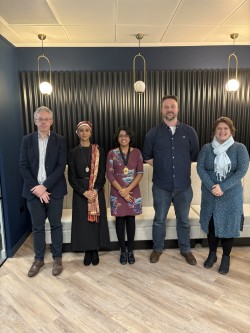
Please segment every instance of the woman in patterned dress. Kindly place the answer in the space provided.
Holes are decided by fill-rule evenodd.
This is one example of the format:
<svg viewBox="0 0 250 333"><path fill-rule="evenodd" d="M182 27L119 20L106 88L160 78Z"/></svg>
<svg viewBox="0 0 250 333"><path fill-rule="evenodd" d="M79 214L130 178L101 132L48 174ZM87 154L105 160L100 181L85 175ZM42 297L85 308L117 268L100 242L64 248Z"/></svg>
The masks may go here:
<svg viewBox="0 0 250 333"><path fill-rule="evenodd" d="M233 137L235 133L235 129L232 120L226 117L221 117L215 121L213 128L214 137L212 142L203 146L198 157L197 170L202 182L202 194L200 218L201 229L208 234L209 256L204 263L205 268L212 268L217 259L216 253L218 244L221 239L223 253L219 270L219 274L227 274L229 270L230 260L230 254L233 244L234 237L239 237L241 226L243 219L243 197L241 180L247 172L249 165L249 157L247 149L243 144L234 141Z"/></svg>
<svg viewBox="0 0 250 333"><path fill-rule="evenodd" d="M134 140L134 133L127 127L119 127L114 136L114 140L117 148L110 150L107 157L106 171L106 175L111 185L110 201L111 215L116 217L116 232L121 252L120 255L120 263L124 265L128 262L130 264L134 264L135 260L133 252L133 248L135 231L135 216L142 213L142 202L139 183L143 176L143 158L140 150L132 147ZM125 236L125 226L126 228L128 242L127 243L128 251L126 251Z"/></svg>

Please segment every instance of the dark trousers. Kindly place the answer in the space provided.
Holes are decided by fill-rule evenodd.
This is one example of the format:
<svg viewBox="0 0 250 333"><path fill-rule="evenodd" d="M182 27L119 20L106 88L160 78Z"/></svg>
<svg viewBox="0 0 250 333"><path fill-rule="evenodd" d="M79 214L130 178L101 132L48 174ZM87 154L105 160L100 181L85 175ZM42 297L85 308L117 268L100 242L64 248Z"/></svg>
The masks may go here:
<svg viewBox="0 0 250 333"><path fill-rule="evenodd" d="M208 243L210 251L216 252L217 250L218 244L221 239L221 244L223 251L223 255L229 256L231 252L234 238L219 238L215 236L215 232L214 223L213 217L212 217L209 223L209 231L207 236L208 240Z"/></svg>
<svg viewBox="0 0 250 333"><path fill-rule="evenodd" d="M32 200L27 200L27 206L29 210L31 216L32 224L33 240L33 244L35 255L35 259L42 260L44 259L46 249L45 234L45 221L47 217L50 223L51 235L51 242L52 240L51 249L52 257L57 258L62 257L62 244L63 240L62 233L62 225L61 221L63 204L63 199L53 199L51 196L48 204L41 203L40 199L36 197Z"/></svg>
<svg viewBox="0 0 250 333"><path fill-rule="evenodd" d="M122 217L116 217L116 231L119 244L122 253L126 252L125 235L125 225L126 227L128 252L132 252L133 250L135 231L135 216L126 216Z"/></svg>

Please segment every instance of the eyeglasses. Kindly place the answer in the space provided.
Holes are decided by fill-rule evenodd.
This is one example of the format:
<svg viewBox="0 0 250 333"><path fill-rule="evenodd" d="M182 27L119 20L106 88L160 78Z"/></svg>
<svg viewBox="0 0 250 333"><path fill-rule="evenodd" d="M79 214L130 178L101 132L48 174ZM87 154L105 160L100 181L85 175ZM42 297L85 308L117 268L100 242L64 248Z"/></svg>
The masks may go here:
<svg viewBox="0 0 250 333"><path fill-rule="evenodd" d="M128 138L131 137L127 134L123 135L121 134L117 137L120 138Z"/></svg>
<svg viewBox="0 0 250 333"><path fill-rule="evenodd" d="M41 122L47 122L53 119L51 118L35 118L36 121Z"/></svg>

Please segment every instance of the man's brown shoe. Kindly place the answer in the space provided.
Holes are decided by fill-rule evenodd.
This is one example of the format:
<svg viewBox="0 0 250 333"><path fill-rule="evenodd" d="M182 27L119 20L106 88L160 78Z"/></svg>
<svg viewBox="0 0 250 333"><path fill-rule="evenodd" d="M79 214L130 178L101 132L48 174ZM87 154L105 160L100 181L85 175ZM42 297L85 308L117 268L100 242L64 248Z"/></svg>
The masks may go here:
<svg viewBox="0 0 250 333"><path fill-rule="evenodd" d="M195 258L191 252L187 253L181 253L181 255L185 257L187 263L191 265L196 265L197 263L196 259Z"/></svg>
<svg viewBox="0 0 250 333"><path fill-rule="evenodd" d="M163 252L157 252L153 250L150 256L150 262L152 263L156 263L158 262L160 257L162 253Z"/></svg>
<svg viewBox="0 0 250 333"><path fill-rule="evenodd" d="M52 271L52 275L57 276L55 275L59 275L62 271L63 270L62 263L62 258L54 258Z"/></svg>
<svg viewBox="0 0 250 333"><path fill-rule="evenodd" d="M32 277L38 274L40 270L40 269L44 264L44 260L35 260L32 265L29 271L28 272L28 276L31 277Z"/></svg>

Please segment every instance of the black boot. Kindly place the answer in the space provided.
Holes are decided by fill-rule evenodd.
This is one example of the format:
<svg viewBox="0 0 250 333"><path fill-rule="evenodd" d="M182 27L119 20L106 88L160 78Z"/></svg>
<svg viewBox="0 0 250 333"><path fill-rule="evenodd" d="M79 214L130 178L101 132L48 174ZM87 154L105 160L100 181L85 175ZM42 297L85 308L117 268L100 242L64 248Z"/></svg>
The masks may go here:
<svg viewBox="0 0 250 333"><path fill-rule="evenodd" d="M132 252L128 252L128 263L130 264L134 264L135 262L135 258L133 252L131 251Z"/></svg>
<svg viewBox="0 0 250 333"><path fill-rule="evenodd" d="M230 256L222 255L221 263L219 268L219 272L220 274L224 274L224 275L228 273L229 272L230 260Z"/></svg>
<svg viewBox="0 0 250 333"><path fill-rule="evenodd" d="M92 251L92 264L95 266L99 264L99 257L98 252L99 251L96 250Z"/></svg>
<svg viewBox="0 0 250 333"><path fill-rule="evenodd" d="M120 262L123 266L124 265L127 263L127 253L125 252L121 252L120 257Z"/></svg>
<svg viewBox="0 0 250 333"><path fill-rule="evenodd" d="M209 269L213 267L213 265L217 260L216 252L212 251L210 251L207 259L205 260L204 265L205 268Z"/></svg>
<svg viewBox="0 0 250 333"><path fill-rule="evenodd" d="M89 266L91 264L92 260L92 251L85 251L85 254L83 262L85 266Z"/></svg>

